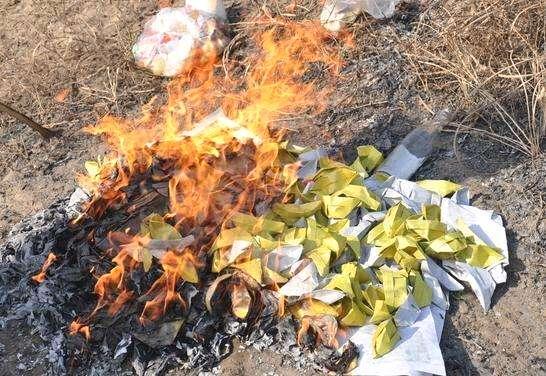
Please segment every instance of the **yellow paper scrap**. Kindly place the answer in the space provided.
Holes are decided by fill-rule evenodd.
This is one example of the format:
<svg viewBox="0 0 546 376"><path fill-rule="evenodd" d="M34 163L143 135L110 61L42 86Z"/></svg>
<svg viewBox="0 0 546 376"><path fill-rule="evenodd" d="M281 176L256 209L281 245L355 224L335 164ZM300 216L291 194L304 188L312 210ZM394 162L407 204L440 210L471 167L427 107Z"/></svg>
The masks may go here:
<svg viewBox="0 0 546 376"><path fill-rule="evenodd" d="M231 229L225 229L220 232L213 245L211 248L211 251L221 248L232 246L235 240L241 240L252 241L252 236L247 232L240 228L235 227Z"/></svg>
<svg viewBox="0 0 546 376"><path fill-rule="evenodd" d="M372 337L372 354L374 358L380 357L386 354L392 350L396 344L400 340L400 336L395 325L393 320L389 319L380 323L377 328Z"/></svg>
<svg viewBox="0 0 546 376"><path fill-rule="evenodd" d="M375 303L373 310L373 314L370 319L370 322L376 324L382 322L391 318L391 315L387 306L384 300L376 300Z"/></svg>
<svg viewBox="0 0 546 376"><path fill-rule="evenodd" d="M329 273L330 266L331 250L324 246L321 246L317 248L306 254L306 257L310 258L315 264L320 275L324 276Z"/></svg>
<svg viewBox="0 0 546 376"><path fill-rule="evenodd" d="M363 268L358 262L349 262L341 265L341 274L347 275L361 284L369 282L371 279L368 271Z"/></svg>
<svg viewBox="0 0 546 376"><path fill-rule="evenodd" d="M444 197L453 193L461 188L461 186L455 183L445 180L422 180L416 182L419 186L427 190L434 192L443 197Z"/></svg>
<svg viewBox="0 0 546 376"><path fill-rule="evenodd" d="M348 245L357 260L360 259L361 255L361 241L355 236L347 236L346 239L347 247Z"/></svg>
<svg viewBox="0 0 546 376"><path fill-rule="evenodd" d="M303 243L306 238L307 232L308 231L304 228L300 228L295 227L287 229L283 234L281 238L283 242L292 245L297 245Z"/></svg>
<svg viewBox="0 0 546 376"><path fill-rule="evenodd" d="M430 242L425 250L426 254L435 258L443 260L449 259L453 259L457 253L466 249L467 245L466 239L462 233L458 231L454 231L446 234L445 235L435 239L431 242Z"/></svg>
<svg viewBox="0 0 546 376"><path fill-rule="evenodd" d="M411 271L409 276L410 284L412 287L412 294L417 305L421 308L430 305L432 298L432 292L431 288L427 285L422 276L420 272L416 271Z"/></svg>
<svg viewBox="0 0 546 376"><path fill-rule="evenodd" d="M385 232L387 236L392 237L399 234L403 227L405 220L412 215L412 214L408 208L406 208L401 202L391 207L389 210L388 210L382 223Z"/></svg>
<svg viewBox="0 0 546 376"><path fill-rule="evenodd" d="M172 226L164 221L163 217L157 214L151 214L142 221L140 230L141 234L149 234L150 238L154 239L163 240L177 240L182 239L181 234Z"/></svg>
<svg viewBox="0 0 546 376"><path fill-rule="evenodd" d="M344 292L348 297L353 298L355 297L355 292L354 294L353 287L352 278L347 275L341 274L335 274L328 283L323 289L328 290L334 290L336 289Z"/></svg>
<svg viewBox="0 0 546 376"><path fill-rule="evenodd" d="M496 250L495 248L485 245L478 244L480 245L468 245L466 249L458 254L456 257L463 260L470 265L481 268L487 268L492 265L504 259L504 256L500 252L500 250Z"/></svg>
<svg viewBox="0 0 546 376"><path fill-rule="evenodd" d="M270 233L281 233L284 231L285 223L276 221L262 217L254 217L254 216L242 213L237 213L231 218L234 223L236 227L242 228L251 234L257 234L261 232Z"/></svg>
<svg viewBox="0 0 546 376"><path fill-rule="evenodd" d="M342 195L354 198L359 200L367 209L374 210L378 210L381 206L381 202L378 196L374 193L370 191L367 187L359 185L349 185L338 191L333 194L337 196Z"/></svg>
<svg viewBox="0 0 546 376"><path fill-rule="evenodd" d="M343 326L363 326L366 322L366 316L354 301L347 299L346 298L346 302L343 307L344 315L340 322Z"/></svg>
<svg viewBox="0 0 546 376"><path fill-rule="evenodd" d="M447 228L445 224L435 219L431 220L425 219L408 219L405 223L405 228L411 233L415 234L421 239L423 239L431 241L442 236L447 232Z"/></svg>
<svg viewBox="0 0 546 376"><path fill-rule="evenodd" d="M304 317L309 316L313 316L330 315L335 317L339 316L337 310L333 307L319 300L313 299L305 299L289 307L290 312L296 319L300 320Z"/></svg>
<svg viewBox="0 0 546 376"><path fill-rule="evenodd" d="M441 217L441 208L437 205L423 205L422 207L422 211L424 219L429 220L431 220L440 221Z"/></svg>
<svg viewBox="0 0 546 376"><path fill-rule="evenodd" d="M381 152L377 150L374 146L368 145L357 147L358 156L351 166L353 168L359 173L364 172L368 173L375 169L383 160L383 156Z"/></svg>
<svg viewBox="0 0 546 376"><path fill-rule="evenodd" d="M342 252L345 248L347 243L347 238L341 235L335 233L331 233L322 240L322 244L336 254L336 258L340 256Z"/></svg>
<svg viewBox="0 0 546 376"><path fill-rule="evenodd" d="M459 231L461 231L466 238L471 240L474 244L483 245L487 245L483 240L476 235L464 221L461 217L456 220L456 226Z"/></svg>
<svg viewBox="0 0 546 376"><path fill-rule="evenodd" d="M234 315L240 319L245 319L249 312L251 304L251 297L247 289L244 285L240 284L234 284L231 294L231 301L232 311Z"/></svg>
<svg viewBox="0 0 546 376"><path fill-rule="evenodd" d="M397 250L394 255L394 260L397 264L403 268L408 271L411 270L418 270L420 267L421 260L419 260L412 255L409 254L402 250Z"/></svg>
<svg viewBox="0 0 546 376"><path fill-rule="evenodd" d="M100 174L101 170L101 168L100 161L96 161L92 160L90 161L86 161L84 164L87 174L91 177L96 177Z"/></svg>
<svg viewBox="0 0 546 376"><path fill-rule="evenodd" d="M373 308L378 300L385 300L385 296L383 291L383 287L381 286L371 285L370 283L365 289L362 293L362 296L364 300L369 306Z"/></svg>
<svg viewBox="0 0 546 376"><path fill-rule="evenodd" d="M337 196L323 195L321 197L323 205L324 210L324 214L329 218L339 219L347 217L360 203L358 199L350 197Z"/></svg>
<svg viewBox="0 0 546 376"><path fill-rule="evenodd" d="M278 285L283 283L287 283L288 279L280 274L262 265L263 269L263 283L267 285Z"/></svg>
<svg viewBox="0 0 546 376"><path fill-rule="evenodd" d="M342 189L351 183L351 182L358 174L352 169L342 164L332 165L330 161L327 168L323 168L317 172L313 179L315 183L310 191L325 195L330 195Z"/></svg>
<svg viewBox="0 0 546 376"><path fill-rule="evenodd" d="M274 204L272 209L274 213L278 215L288 224L292 224L301 218L305 218L310 216L319 210L322 206L322 201L313 201L308 203L300 204L284 204L278 203Z"/></svg>
<svg viewBox="0 0 546 376"><path fill-rule="evenodd" d="M390 268L386 267L380 267L385 299L386 304L391 307L397 308L404 303L407 297L407 273L402 270L394 270Z"/></svg>
<svg viewBox="0 0 546 376"><path fill-rule="evenodd" d="M261 284L262 282L262 267L261 260L257 258L252 260L241 263L236 264L232 264L231 266L240 270L244 272L255 280Z"/></svg>

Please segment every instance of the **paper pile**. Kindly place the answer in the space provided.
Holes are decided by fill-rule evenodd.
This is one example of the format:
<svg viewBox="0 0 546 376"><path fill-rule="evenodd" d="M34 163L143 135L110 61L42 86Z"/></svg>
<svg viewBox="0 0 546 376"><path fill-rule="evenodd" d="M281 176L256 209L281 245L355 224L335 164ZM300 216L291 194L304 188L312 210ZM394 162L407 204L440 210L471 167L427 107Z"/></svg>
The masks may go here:
<svg viewBox="0 0 546 376"><path fill-rule="evenodd" d="M358 159L349 166L326 158L324 151L299 148L284 143L279 151L280 157L296 157L300 168L287 190L288 201L274 205L270 211L259 217L241 213L234 215L229 226L220 233L212 249L213 259L212 271L236 270L244 272L260 285L275 290L284 298L289 312L308 327L325 317L332 317L338 322L337 341L341 349L349 339L361 350L358 362L352 373L360 375L418 374L423 373L445 375L445 369L439 345L445 314L449 306L449 292L463 290L460 281L468 282L486 311L489 307L496 284L507 281L504 267L509 263L505 230L499 216L492 212L470 206L468 190L448 181L428 181L415 182L375 173L383 160L381 153L371 146L358 147ZM321 333L324 344L332 333Z"/></svg>

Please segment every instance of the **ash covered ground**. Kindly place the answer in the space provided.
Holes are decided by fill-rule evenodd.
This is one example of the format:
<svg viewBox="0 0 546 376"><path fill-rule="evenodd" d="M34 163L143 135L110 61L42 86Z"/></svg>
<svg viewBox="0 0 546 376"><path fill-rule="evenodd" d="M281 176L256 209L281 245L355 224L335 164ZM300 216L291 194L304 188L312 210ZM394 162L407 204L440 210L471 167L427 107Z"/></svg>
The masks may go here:
<svg viewBox="0 0 546 376"><path fill-rule="evenodd" d="M129 2L121 1L91 3L79 0L42 2L1 0L0 51L1 98L45 125L61 130L60 136L46 143L24 126L2 116L0 120L0 169L0 241L4 241L15 224L70 194L75 187L74 176L82 170L83 162L103 152L100 140L80 132L81 128L107 113L126 116L134 113L154 95L163 92L166 81L137 70L130 61L130 48L145 19L156 10L156 1ZM544 337L544 249L546 229L544 185L546 165L543 155L532 161L512 149L473 135L460 135L454 140L454 134L445 131L433 157L418 173L417 178L450 179L471 188L473 205L499 212L505 221L511 254L507 283L496 290L491 310L485 315L471 291L452 296L441 344L448 375L485 374L542 374L546 368ZM408 41L417 38L416 25L424 12L434 18L433 2L404 3L391 21L377 21L365 16L350 28L355 37L355 48L344 51L347 63L341 74L341 81L325 112L317 117L293 119L290 124L296 131L289 136L296 142L312 146L326 146L351 161L356 145L373 144L386 154L411 130L448 102L451 92L426 93L406 56ZM0 375L44 374L49 367L46 354L36 352L40 347L40 338L23 325L11 324L0 330ZM236 346L233 354L221 363L220 370L225 375L262 374L292 375L314 373L309 366L299 370L298 365L274 351L261 352ZM263 2L240 1L233 3L228 12L236 33L245 33L246 22L259 12L294 17L282 8L283 2L267 5ZM295 13L302 18L316 17L318 8L314 1L303 1ZM248 54L244 43L235 43L230 53L234 56ZM56 94L68 88L68 97L62 101L55 101ZM188 370L169 370L170 375L188 374Z"/></svg>

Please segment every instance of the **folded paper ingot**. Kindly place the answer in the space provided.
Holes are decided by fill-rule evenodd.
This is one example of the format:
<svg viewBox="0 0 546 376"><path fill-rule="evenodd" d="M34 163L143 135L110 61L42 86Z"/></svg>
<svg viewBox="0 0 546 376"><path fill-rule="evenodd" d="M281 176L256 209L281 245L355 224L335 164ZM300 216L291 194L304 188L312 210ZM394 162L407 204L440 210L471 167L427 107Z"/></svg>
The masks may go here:
<svg viewBox="0 0 546 376"><path fill-rule="evenodd" d="M372 353L374 358L382 356L391 351L400 339L398 332L393 320L389 319L379 324L377 328L372 337Z"/></svg>

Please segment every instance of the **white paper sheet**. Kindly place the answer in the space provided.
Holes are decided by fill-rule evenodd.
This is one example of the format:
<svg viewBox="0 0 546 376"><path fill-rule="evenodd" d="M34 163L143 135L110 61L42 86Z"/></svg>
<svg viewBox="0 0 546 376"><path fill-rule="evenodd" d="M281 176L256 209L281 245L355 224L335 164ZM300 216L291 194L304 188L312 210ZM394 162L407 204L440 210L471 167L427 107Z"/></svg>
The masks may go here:
<svg viewBox="0 0 546 376"><path fill-rule="evenodd" d="M268 268L278 273L289 268L299 260L303 251L303 245L283 245L264 255L266 262Z"/></svg>
<svg viewBox="0 0 546 376"><path fill-rule="evenodd" d="M279 293L284 296L300 296L307 293L311 292L318 287L319 283L319 274L315 265L313 262L310 262L285 284L279 289Z"/></svg>
<svg viewBox="0 0 546 376"><path fill-rule="evenodd" d="M420 309L414 299L412 294L409 292L406 301L399 307L394 316L395 323L398 328L411 326L416 321L420 314Z"/></svg>
<svg viewBox="0 0 546 376"><path fill-rule="evenodd" d="M407 375L413 372L425 372L438 375L445 375L445 367L439 345L437 329L434 316L430 307L424 307L415 323L409 327L399 328L401 339L392 351L381 357L374 359L371 352L372 335L376 329L376 325L368 325L358 328L350 328L348 337L359 349L358 365L350 374L355 375L369 376L398 375Z"/></svg>
<svg viewBox="0 0 546 376"><path fill-rule="evenodd" d="M496 286L496 284L490 273L486 270L468 265L468 264L456 261L444 261L443 266L451 272L457 279L468 282L478 299L481 305L484 309L485 312L490 308L491 300L493 294Z"/></svg>
<svg viewBox="0 0 546 376"><path fill-rule="evenodd" d="M445 288L450 291L460 291L464 290L464 286L460 283L448 273L434 262L434 261L429 257L421 262L421 271L427 273L432 276L436 278L441 285Z"/></svg>

